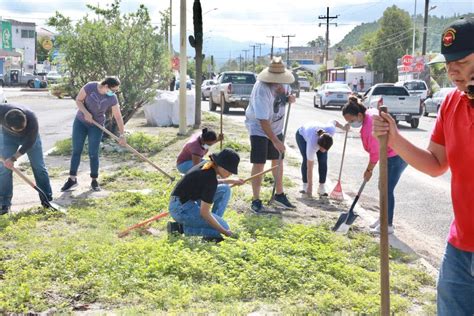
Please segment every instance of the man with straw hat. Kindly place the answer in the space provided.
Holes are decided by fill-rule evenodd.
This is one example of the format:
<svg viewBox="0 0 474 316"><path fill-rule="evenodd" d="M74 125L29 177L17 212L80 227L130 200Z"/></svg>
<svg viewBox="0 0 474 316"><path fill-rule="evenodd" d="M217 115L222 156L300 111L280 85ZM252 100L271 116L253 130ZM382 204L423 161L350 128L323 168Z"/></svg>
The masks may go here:
<svg viewBox="0 0 474 316"><path fill-rule="evenodd" d="M274 57L267 68L266 68L258 75L256 84L254 86L250 98L249 106L246 110L246 126L250 134L251 150L252 175L256 174L264 170L265 162L270 159L273 166L277 165L285 150L285 146L283 142L283 131L284 127L286 102L290 104L295 102L295 97L289 94L289 84L294 83L294 77L292 73L286 69L280 57ZM287 198L283 191L282 174L283 176L283 162L280 167L273 170L273 176L276 183L276 192L274 201L276 205L285 208L290 209L294 207ZM253 196L251 208L255 213L259 213L263 211L262 201L260 199L260 193L262 177L256 177L252 182Z"/></svg>
<svg viewBox="0 0 474 316"><path fill-rule="evenodd" d="M388 115L382 113L383 118L374 116L373 135L377 136L387 134L389 145L409 164L422 172L434 177L442 175L450 168L451 174L451 193L454 218L450 228L445 252L440 269L437 287L437 315L474 315L474 180L474 136L474 43L473 39L474 29L474 15L456 20L445 29L441 37L441 54L429 63L445 62L448 75L451 81L456 85L456 89L447 95L439 110L437 119L427 150L417 147L399 133L394 120Z"/></svg>

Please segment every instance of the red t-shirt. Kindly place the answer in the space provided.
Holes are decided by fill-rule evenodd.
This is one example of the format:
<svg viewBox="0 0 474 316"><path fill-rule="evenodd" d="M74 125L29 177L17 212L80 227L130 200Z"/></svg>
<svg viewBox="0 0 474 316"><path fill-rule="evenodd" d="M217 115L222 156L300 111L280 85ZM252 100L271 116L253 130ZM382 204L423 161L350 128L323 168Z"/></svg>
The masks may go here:
<svg viewBox="0 0 474 316"><path fill-rule="evenodd" d="M184 146L177 158L177 165L178 165L183 162L188 160L192 160L192 155L196 155L202 158L208 151L207 149L202 148L201 144L199 140L200 134L197 133L192 136Z"/></svg>
<svg viewBox="0 0 474 316"><path fill-rule="evenodd" d="M454 212L454 219L451 225L448 240L451 245L463 251L474 252L474 108L464 92L457 89L448 95L441 106L440 111L431 138L432 141L445 147L448 164L452 174L451 183L451 193Z"/></svg>

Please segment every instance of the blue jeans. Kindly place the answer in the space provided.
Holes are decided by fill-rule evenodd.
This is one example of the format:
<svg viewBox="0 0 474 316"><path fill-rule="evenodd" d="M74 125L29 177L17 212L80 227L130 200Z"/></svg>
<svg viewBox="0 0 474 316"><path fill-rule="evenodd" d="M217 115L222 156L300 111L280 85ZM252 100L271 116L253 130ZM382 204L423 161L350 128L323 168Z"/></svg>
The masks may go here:
<svg viewBox="0 0 474 316"><path fill-rule="evenodd" d="M187 160L177 165L177 168L180 173L185 174L194 166L192 160ZM201 159L201 162L205 160L203 159Z"/></svg>
<svg viewBox="0 0 474 316"><path fill-rule="evenodd" d="M474 315L474 252L468 252L460 250L448 243L441 266L437 287L437 311L439 316L448 315L452 316L461 315Z"/></svg>
<svg viewBox="0 0 474 316"><path fill-rule="evenodd" d="M307 176L307 158L306 153L307 143L301 134L297 130L296 137L296 141L303 159L301 166L301 171L303 183L308 183ZM326 181L328 167L327 166L328 155L326 151L323 153L317 150L316 156L317 154L318 165L319 179L319 183L325 183Z"/></svg>
<svg viewBox="0 0 474 316"><path fill-rule="evenodd" d="M395 203L394 191L397 184L403 172L406 168L407 164L399 155L392 157L388 158L388 224L391 226L393 222Z"/></svg>
<svg viewBox="0 0 474 316"><path fill-rule="evenodd" d="M170 200L169 207L170 214L175 221L183 225L185 236L221 237L221 233L211 226L200 214L200 205L201 201L188 201L184 204L180 202L179 198L172 196ZM217 188L213 201L212 210L212 215L227 231L229 227L226 221L222 218L223 216L231 195L231 191L229 185L225 184L219 184Z"/></svg>
<svg viewBox="0 0 474 316"><path fill-rule="evenodd" d="M39 135L38 135L35 143L26 153L29 159L33 172L36 184L47 196L52 201L52 192L48 172L44 161L41 140ZM4 206L11 206L11 201L13 194L13 184L12 171L4 167L3 164L0 164L0 203ZM21 138L7 133L3 133L0 128L0 144L1 156L6 159L14 155L23 142Z"/></svg>
<svg viewBox="0 0 474 316"><path fill-rule="evenodd" d="M98 178L99 162L99 156L100 144L103 134L102 130L95 126L84 123L76 118L73 123L72 144L73 149L70 166L70 175L77 176L77 173L80 163L81 156L86 138L88 138L88 151L90 162L90 178Z"/></svg>

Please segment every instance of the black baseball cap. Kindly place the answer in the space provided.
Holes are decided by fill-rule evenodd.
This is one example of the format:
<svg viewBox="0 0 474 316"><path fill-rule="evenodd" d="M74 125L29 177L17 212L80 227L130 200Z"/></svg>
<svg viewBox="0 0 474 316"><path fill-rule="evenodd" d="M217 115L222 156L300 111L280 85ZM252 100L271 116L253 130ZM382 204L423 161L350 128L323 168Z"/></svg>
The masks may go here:
<svg viewBox="0 0 474 316"><path fill-rule="evenodd" d="M474 32L474 16L470 16L461 18L455 21L444 30L441 39L441 53L428 63L430 64L455 61L463 58L474 52L474 40L473 36Z"/></svg>
<svg viewBox="0 0 474 316"><path fill-rule="evenodd" d="M226 148L217 154L211 154L210 157L212 161L213 161L219 166L232 173L233 174L237 174L238 172L238 165L240 161L240 157L239 157L238 153L231 149Z"/></svg>

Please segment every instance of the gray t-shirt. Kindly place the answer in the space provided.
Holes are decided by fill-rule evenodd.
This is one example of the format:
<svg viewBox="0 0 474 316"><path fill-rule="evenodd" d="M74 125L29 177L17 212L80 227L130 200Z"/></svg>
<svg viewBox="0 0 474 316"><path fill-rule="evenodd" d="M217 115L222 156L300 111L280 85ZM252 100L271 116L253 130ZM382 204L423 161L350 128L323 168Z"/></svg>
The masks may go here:
<svg viewBox="0 0 474 316"><path fill-rule="evenodd" d="M98 90L99 82L89 82L84 86L85 94L86 92L85 105L86 109L92 114L94 120L98 123L103 125L105 122L105 113L113 106L118 104L118 100L116 95L110 96L105 95L107 94L100 94ZM84 114L80 111L78 111L76 117L80 120L85 123Z"/></svg>
<svg viewBox="0 0 474 316"><path fill-rule="evenodd" d="M277 95L275 85L269 84L261 81L257 81L253 88L250 98L249 105L246 110L246 126L251 136L260 136L267 137L261 126L260 120L270 120L272 130L275 135L282 134L284 126L284 121L286 105L286 95ZM287 85L284 85L286 92L289 89Z"/></svg>

